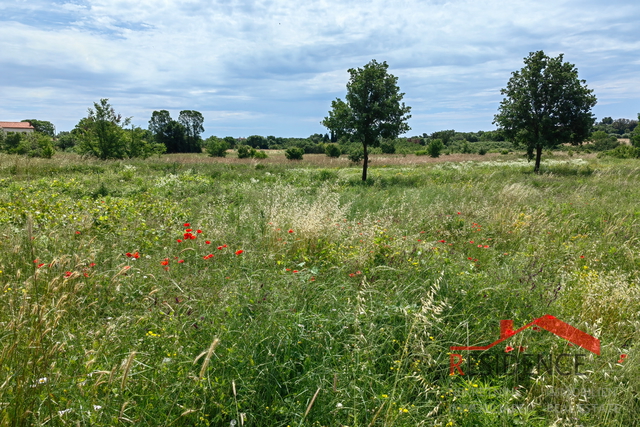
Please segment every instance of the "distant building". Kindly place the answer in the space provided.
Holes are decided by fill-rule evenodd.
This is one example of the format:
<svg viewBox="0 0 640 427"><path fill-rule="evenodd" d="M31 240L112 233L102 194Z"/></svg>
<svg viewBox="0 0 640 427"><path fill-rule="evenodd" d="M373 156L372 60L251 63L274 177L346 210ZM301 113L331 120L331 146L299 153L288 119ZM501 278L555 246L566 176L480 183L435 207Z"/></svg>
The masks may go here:
<svg viewBox="0 0 640 427"><path fill-rule="evenodd" d="M25 122L4 122L0 121L0 128L6 132L14 132L29 133L34 132L35 128L29 124L31 123Z"/></svg>

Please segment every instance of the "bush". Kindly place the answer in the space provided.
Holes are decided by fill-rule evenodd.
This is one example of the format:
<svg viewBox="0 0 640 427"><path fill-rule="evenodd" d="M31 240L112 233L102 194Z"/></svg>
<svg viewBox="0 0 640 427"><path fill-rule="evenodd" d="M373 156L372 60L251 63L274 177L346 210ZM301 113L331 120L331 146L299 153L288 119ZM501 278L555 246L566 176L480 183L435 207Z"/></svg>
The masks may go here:
<svg viewBox="0 0 640 427"><path fill-rule="evenodd" d="M285 150L285 157L289 160L302 160L303 158L304 153L304 149L297 147L292 147Z"/></svg>
<svg viewBox="0 0 640 427"><path fill-rule="evenodd" d="M325 148L325 153L328 157L337 158L342 154L342 152L340 148L337 144L327 144Z"/></svg>
<svg viewBox="0 0 640 427"><path fill-rule="evenodd" d="M237 152L238 158L242 159L245 158L251 158L255 156L256 152L256 150L252 147L250 147L246 145L239 145L237 148Z"/></svg>
<svg viewBox="0 0 640 427"><path fill-rule="evenodd" d="M591 138L593 143L592 148L596 151L603 151L615 149L616 147L620 145L616 136L610 135L603 131L597 131L592 133Z"/></svg>
<svg viewBox="0 0 640 427"><path fill-rule="evenodd" d="M418 156L428 155L430 153L426 150L419 150L414 153Z"/></svg>
<svg viewBox="0 0 640 427"><path fill-rule="evenodd" d="M228 142L222 139L218 138L214 136L211 136L204 141L205 148L211 157L226 157L227 151L230 147Z"/></svg>
<svg viewBox="0 0 640 427"><path fill-rule="evenodd" d="M4 140L1 147L3 151L9 154L16 154L25 155L31 157L51 158L55 152L55 148L51 137L47 135L38 132L26 133L13 133L13 132L3 137Z"/></svg>
<svg viewBox="0 0 640 427"><path fill-rule="evenodd" d="M360 163L364 158L364 152L362 148L356 148L349 153L348 158L352 163Z"/></svg>
<svg viewBox="0 0 640 427"><path fill-rule="evenodd" d="M256 151L253 157L257 159L264 159L268 158L268 156L266 152L261 150L260 151Z"/></svg>
<svg viewBox="0 0 640 427"><path fill-rule="evenodd" d="M640 158L640 148L635 147L626 145L621 145L613 149L599 154L599 157L603 156L607 156L622 159Z"/></svg>
<svg viewBox="0 0 640 427"><path fill-rule="evenodd" d="M487 149L485 147L481 147L478 151L478 154L481 155L485 155L487 153Z"/></svg>
<svg viewBox="0 0 640 427"><path fill-rule="evenodd" d="M396 150L395 145L392 141L385 141L380 144L380 146L382 153L387 154L394 154Z"/></svg>
<svg viewBox="0 0 640 427"><path fill-rule="evenodd" d="M429 155L434 158L436 158L440 156L442 150L443 150L444 146L443 142L439 139L433 139L428 145L426 150Z"/></svg>

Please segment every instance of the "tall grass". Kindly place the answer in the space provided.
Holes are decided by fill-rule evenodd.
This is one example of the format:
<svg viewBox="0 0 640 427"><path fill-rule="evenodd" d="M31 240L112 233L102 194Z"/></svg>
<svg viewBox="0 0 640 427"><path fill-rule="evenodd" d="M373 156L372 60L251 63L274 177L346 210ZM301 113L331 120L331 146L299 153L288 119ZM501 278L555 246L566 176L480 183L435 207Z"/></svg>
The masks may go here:
<svg viewBox="0 0 640 427"><path fill-rule="evenodd" d="M20 157L0 156L0 335L0 425L136 425L387 426L636 425L638 374L636 348L639 321L638 298L640 169L634 161L556 158L543 164L543 175L530 174L531 166L514 157L504 161L428 163L411 163L408 157L379 157L366 184L359 181L359 169L340 164L308 163L291 168L271 157L259 163L216 161L201 156L170 157L128 162L85 162L69 157L25 163ZM582 377L533 372L489 376L449 376L450 345L484 345L497 339L500 319L512 319L516 327L549 313L601 339L601 356L589 355L550 333L526 331L503 344L531 352L583 353ZM477 355L469 351L463 357L474 361Z"/></svg>

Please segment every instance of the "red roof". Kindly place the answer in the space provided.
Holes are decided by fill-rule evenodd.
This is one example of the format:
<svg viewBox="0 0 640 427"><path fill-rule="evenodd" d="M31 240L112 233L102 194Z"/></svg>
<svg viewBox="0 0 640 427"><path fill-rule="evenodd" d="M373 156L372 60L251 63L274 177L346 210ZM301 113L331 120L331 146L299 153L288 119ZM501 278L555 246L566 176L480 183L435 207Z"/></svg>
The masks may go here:
<svg viewBox="0 0 640 427"><path fill-rule="evenodd" d="M0 120L0 128L10 128L31 129L35 129L31 126L29 122L1 122Z"/></svg>

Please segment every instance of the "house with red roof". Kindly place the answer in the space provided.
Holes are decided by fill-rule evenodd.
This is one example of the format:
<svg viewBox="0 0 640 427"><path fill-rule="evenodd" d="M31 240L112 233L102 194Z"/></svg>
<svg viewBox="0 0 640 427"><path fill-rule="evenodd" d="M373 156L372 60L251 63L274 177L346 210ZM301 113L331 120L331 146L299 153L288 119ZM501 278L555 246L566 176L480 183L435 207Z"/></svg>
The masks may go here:
<svg viewBox="0 0 640 427"><path fill-rule="evenodd" d="M30 133L35 131L34 127L28 122L6 122L0 121L0 128L6 132L11 132Z"/></svg>

